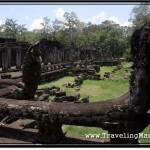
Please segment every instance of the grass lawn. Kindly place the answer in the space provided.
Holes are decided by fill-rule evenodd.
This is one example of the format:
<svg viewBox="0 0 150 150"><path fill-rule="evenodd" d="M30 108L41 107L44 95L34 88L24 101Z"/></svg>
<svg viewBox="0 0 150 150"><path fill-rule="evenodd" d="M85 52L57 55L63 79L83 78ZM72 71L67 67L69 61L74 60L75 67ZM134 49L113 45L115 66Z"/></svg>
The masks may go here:
<svg viewBox="0 0 150 150"><path fill-rule="evenodd" d="M123 63L123 66L126 66L121 70L120 70L115 73L110 75L110 79L99 80L85 80L81 86L79 91L75 92L74 88L66 88L65 85L66 83L75 81L74 80L74 77L69 77L71 76L61 78L61 79L44 84L38 86L39 89L43 87L50 86L57 86L61 88L61 90L65 90L68 95L76 95L80 93L80 97L89 96L90 102L94 102L104 100L106 100L120 96L127 92L129 89L129 82L130 70L131 63ZM103 79L104 72L111 72L115 67L116 66L111 67L107 66L108 67L101 67L101 69L99 73ZM128 73L124 70L127 69L129 70ZM123 79L126 75L127 79ZM51 97L50 98L51 100Z"/></svg>
<svg viewBox="0 0 150 150"><path fill-rule="evenodd" d="M100 81L92 80L85 80L81 86L79 91L75 92L73 88L66 88L65 85L66 83L75 81L74 80L74 77L69 77L71 76L61 78L61 79L48 83L40 85L39 84L39 89L46 86L50 86L54 85L55 86L59 86L61 89L66 91L67 95L76 95L80 93L80 97L89 96L90 103L91 102L102 101L118 97L122 95L128 91L129 89L129 82L131 67L132 63L123 62L122 65L123 65L123 69L120 70L115 73L110 75L110 79L98 80ZM95 134L108 133L100 128L88 127L79 126L67 125L63 125L63 130L68 133L66 134L75 135L79 135L85 137L85 134ZM100 72L99 72L102 78L105 72L110 72L116 67L114 66L112 67L106 66L100 68ZM139 139L140 143L150 143L149 141L150 141L149 139ZM150 126L149 126L142 132L145 133L150 133ZM53 99L53 97L50 97L50 99ZM126 71L127 69L128 71L128 72Z"/></svg>

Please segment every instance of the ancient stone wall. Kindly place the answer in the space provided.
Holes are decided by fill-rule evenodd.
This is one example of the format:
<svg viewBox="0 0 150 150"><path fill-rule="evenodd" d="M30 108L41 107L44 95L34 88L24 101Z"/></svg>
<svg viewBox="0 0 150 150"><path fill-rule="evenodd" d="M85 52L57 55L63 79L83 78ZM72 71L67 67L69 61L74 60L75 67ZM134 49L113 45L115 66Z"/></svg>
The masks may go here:
<svg viewBox="0 0 150 150"><path fill-rule="evenodd" d="M40 42L42 46L42 62L44 65L53 64L65 63L79 61L90 61L88 60L96 61L100 64L105 65L113 65L116 60L112 56L114 55L112 54L108 54L103 51L104 52L100 52L100 51L90 47L85 47L77 48L69 46L65 46L60 43L61 42L56 41L52 41L44 39L43 38ZM1 38L0 39L0 69L2 66L2 71L4 71L6 72L11 69L12 65L16 67L16 69L21 69L24 57L27 49L29 48L30 44L26 42L19 42L15 40L17 39Z"/></svg>
<svg viewBox="0 0 150 150"><path fill-rule="evenodd" d="M7 72L12 66L16 66L16 69L21 69L22 64L24 56L25 56L26 51L30 45L29 43L25 42L17 42L16 39L4 38L0 38L0 69L2 66L2 71L3 71Z"/></svg>

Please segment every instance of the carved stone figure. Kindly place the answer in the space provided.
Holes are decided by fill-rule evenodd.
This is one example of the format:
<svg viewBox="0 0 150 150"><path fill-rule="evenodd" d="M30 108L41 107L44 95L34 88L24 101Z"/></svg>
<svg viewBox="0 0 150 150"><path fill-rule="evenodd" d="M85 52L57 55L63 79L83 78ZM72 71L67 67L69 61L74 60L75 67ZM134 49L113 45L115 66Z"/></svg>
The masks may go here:
<svg viewBox="0 0 150 150"><path fill-rule="evenodd" d="M22 79L25 84L24 91L24 99L32 99L32 100L34 99L34 95L37 89L38 85L41 75L41 46L39 42L35 44L31 46L30 46L26 54L24 59L22 73L23 71L23 77Z"/></svg>
<svg viewBox="0 0 150 150"><path fill-rule="evenodd" d="M143 115L143 114L147 112L150 107L150 99L149 101L150 93L150 50L150 22L148 23L147 23L143 26L135 31L131 39L131 55L132 53L134 57L133 62L134 62L133 69L134 69L131 75L130 84L130 93L129 110L129 114L135 116Z"/></svg>

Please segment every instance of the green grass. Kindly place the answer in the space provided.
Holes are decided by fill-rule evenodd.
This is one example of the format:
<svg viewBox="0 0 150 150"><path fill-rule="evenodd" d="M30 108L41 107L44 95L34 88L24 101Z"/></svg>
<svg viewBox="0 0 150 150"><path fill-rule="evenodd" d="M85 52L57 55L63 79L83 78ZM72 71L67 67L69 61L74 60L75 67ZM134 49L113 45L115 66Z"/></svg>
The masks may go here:
<svg viewBox="0 0 150 150"><path fill-rule="evenodd" d="M139 141L139 143L143 144L142 143L146 144L150 144L150 139L148 138L140 138ZM142 133L146 134L150 134L150 125L146 127L142 132Z"/></svg>
<svg viewBox="0 0 150 150"><path fill-rule="evenodd" d="M73 88L67 88L63 85L69 82L73 82L74 81L74 77L64 77L58 80L48 83L41 85L39 85L39 89L40 88L47 86L50 86L55 85L53 86L58 86L62 89L60 90L65 90L68 95L76 95L80 93L80 97L89 96L90 100L90 102L102 101L118 97L122 95L128 91L129 89L129 80L131 68L132 63L123 62L122 65L123 65L123 69L120 70L115 73L110 75L110 79L100 80L101 81L89 80L85 80L81 86L79 91L75 93ZM63 125L63 130L67 132L67 134L74 135L79 135L85 137L85 134L96 134L107 133L107 131L103 130L100 128L78 126L68 125ZM100 74L103 79L104 72L111 72L115 67L116 66L111 67L107 66L100 68ZM150 143L149 141L150 141L149 139L139 139L140 143ZM144 129L143 133L150 133L150 126L148 126L148 127ZM128 68L128 72L124 71ZM126 75L127 79L123 79Z"/></svg>
<svg viewBox="0 0 150 150"><path fill-rule="evenodd" d="M66 88L65 85L66 84L69 82L73 82L74 81L74 77L64 77L60 79L49 83L43 84L38 87L39 89L43 87L50 86L57 86L61 88L61 90L65 90L68 96L69 95L75 95L80 94L81 97L89 96L90 102L94 102L99 101L106 100L110 99L115 98L122 95L128 91L129 89L129 82L130 70L127 74L125 71L125 69L131 70L130 69L131 63L124 63L123 66L125 66L124 69L118 71L114 74L111 74L110 79L100 80L101 81L93 80L85 80L81 86L79 91L75 92L74 88ZM111 67L107 66L108 67L101 67L100 74L103 79L104 72L111 72L115 67L116 66ZM128 79L124 79L124 75L128 77ZM53 99L53 97L50 97L50 99Z"/></svg>
<svg viewBox="0 0 150 150"><path fill-rule="evenodd" d="M78 135L82 137L85 137L86 134L95 134L108 133L108 131L104 130L100 129L102 128L90 127L79 126L67 125L63 125L63 129L66 133L67 131L67 134L72 135Z"/></svg>
<svg viewBox="0 0 150 150"><path fill-rule="evenodd" d="M66 88L65 85L66 83L75 81L74 80L74 77L64 77L60 79L49 83L43 84L38 87L39 89L43 87L50 86L58 86L62 89L60 90L65 90L68 95L76 95L80 93L80 97L89 96L90 103L91 102L102 101L118 97L122 95L128 91L129 89L129 78L131 69L130 68L132 64L130 63L123 63L123 69L120 70L115 73L110 75L110 79L98 80L100 81L94 80L85 80L81 86L80 85L80 89L78 92L74 92L74 89L72 88ZM79 126L67 125L63 125L63 129L68 133L66 134L85 136L85 134L87 134L91 133L92 134L107 133L107 131L103 130L100 128L87 127ZM105 72L111 72L115 67L116 66L109 67L111 66L105 66L100 68L100 72L99 72L102 78ZM129 71L128 73L124 70L128 69ZM129 77L126 79L124 79L125 76ZM50 99L54 98L55 97L50 97Z"/></svg>
<svg viewBox="0 0 150 150"><path fill-rule="evenodd" d="M123 69L122 69L118 71L114 74L111 74L110 77L112 79L107 79L98 81L90 80L85 80L83 83L79 92L81 96L88 96L89 94L90 102L102 101L118 97L122 95L128 91L129 89L129 80L131 68L132 63L123 63ZM85 134L96 134L107 133L107 131L100 129L102 128L85 127L68 125L64 125L63 127L66 132L71 135L79 135L85 137ZM107 66L105 67L101 67L100 73L103 79L104 72L111 72L115 67L116 66L111 67ZM128 79L124 79L124 76L128 76ZM127 74L126 71L127 68L129 70Z"/></svg>
<svg viewBox="0 0 150 150"><path fill-rule="evenodd" d="M39 89L44 88L42 87L55 86L62 88L60 89L66 91L66 94L69 95L73 94L73 89L70 88L66 88L65 84L69 82L73 82L74 81L74 77L69 77L71 76L67 77L64 77L58 80L52 81L52 82L39 85L38 88Z"/></svg>

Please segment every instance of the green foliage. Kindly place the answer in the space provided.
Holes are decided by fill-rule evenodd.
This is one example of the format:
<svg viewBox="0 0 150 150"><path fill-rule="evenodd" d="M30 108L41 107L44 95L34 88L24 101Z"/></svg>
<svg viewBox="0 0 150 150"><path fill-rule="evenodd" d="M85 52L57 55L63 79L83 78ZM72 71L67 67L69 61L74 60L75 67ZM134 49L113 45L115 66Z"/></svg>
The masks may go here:
<svg viewBox="0 0 150 150"><path fill-rule="evenodd" d="M53 24L53 28L55 32L55 39L59 39L57 40L60 41L67 45L76 45L78 46L83 44L81 44L82 42L80 44L81 38L80 38L82 35L82 30L84 27L84 23L79 20L77 16L74 12L68 13L69 12L65 12L63 16L64 20L63 21L55 20ZM57 34L56 32L57 30Z"/></svg>
<svg viewBox="0 0 150 150"><path fill-rule="evenodd" d="M125 61L130 61L131 59L131 54L130 53L131 49L129 48L127 49L126 49L123 55L123 57L127 60Z"/></svg>
<svg viewBox="0 0 150 150"><path fill-rule="evenodd" d="M36 37L39 39L37 40L44 39L51 39L52 37L51 36L52 30L52 26L50 24L50 19L46 17L44 17L43 20L42 24L41 22L42 28L37 30L37 29L33 31L36 35Z"/></svg>
<svg viewBox="0 0 150 150"><path fill-rule="evenodd" d="M1 31L0 34L1 37L8 37L15 38L20 41L26 41L30 43L34 43L39 40L43 38L49 39L52 40L56 40L60 42L64 45L72 46L75 48L79 48L85 47L87 46L91 48L95 48L96 50L103 51L109 53L113 53L118 54L118 56L124 57L128 60L130 57L129 50L130 52L130 40L134 29L143 25L145 22L150 20L150 7L147 2L143 4L134 7L131 13L130 20L133 26L132 27L122 26L121 26L113 21L107 20L103 21L102 23L97 25L90 22L86 23L82 22L78 17L75 12L65 12L62 20L55 19L54 21L50 20L50 18L46 17L43 18L43 22L41 23L42 27L41 29L37 29L33 31L28 32L24 25L18 25L16 20L10 19L7 18L5 24L1 25L0 28Z"/></svg>
<svg viewBox="0 0 150 150"><path fill-rule="evenodd" d="M24 34L27 30L25 27L25 25L19 25L17 24L17 20L10 19L6 18L6 20L4 24L2 24L0 30L1 28L1 37L8 38L15 38L19 41L23 41L25 40L25 36Z"/></svg>
<svg viewBox="0 0 150 150"><path fill-rule="evenodd" d="M137 28L138 28L145 24L146 22L150 21L150 7L149 3L145 3L147 2L143 3L142 4L142 5L135 6L132 11L130 15L130 17L129 21L133 24L132 26L134 30Z"/></svg>
<svg viewBox="0 0 150 150"><path fill-rule="evenodd" d="M93 47L98 50L108 52L115 53L121 56L122 56L125 51L125 50L129 48L129 40L130 36L128 28L122 27L118 24L112 21L107 20L98 25L93 25L93 24L89 22L87 24L79 20L77 15L73 12L69 13L65 12L63 17L63 21L61 20L56 19L52 21L47 17L43 17L43 22L41 23L42 27L41 29L38 29L28 32L24 25L18 25L16 20L10 19L6 19L6 20L5 24L1 25L0 28L1 31L0 36L3 37L15 38L20 41L24 41L28 42L32 44L44 38L51 40L55 40L59 41L65 45L74 46L74 48L79 48L88 46L89 47L93 48Z"/></svg>
<svg viewBox="0 0 150 150"><path fill-rule="evenodd" d="M85 45L87 45L91 47L95 47L97 50L104 51L109 53L109 52L118 54L118 55L122 56L126 48L127 49L129 47L128 38L128 33L127 35L128 30L126 26L126 28L119 25L112 21L107 20L103 22L99 25L91 25L84 28L83 32L85 39L84 37L84 41Z"/></svg>

